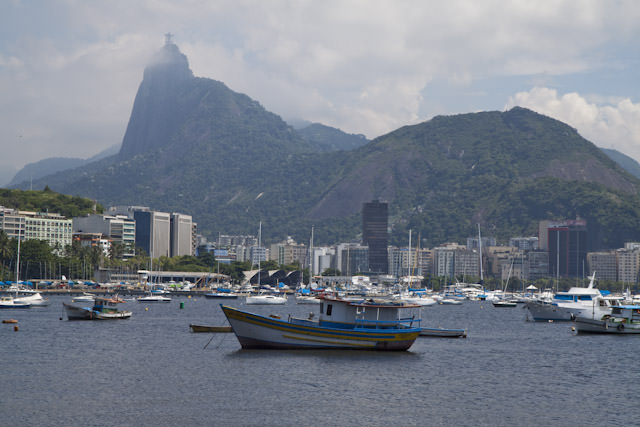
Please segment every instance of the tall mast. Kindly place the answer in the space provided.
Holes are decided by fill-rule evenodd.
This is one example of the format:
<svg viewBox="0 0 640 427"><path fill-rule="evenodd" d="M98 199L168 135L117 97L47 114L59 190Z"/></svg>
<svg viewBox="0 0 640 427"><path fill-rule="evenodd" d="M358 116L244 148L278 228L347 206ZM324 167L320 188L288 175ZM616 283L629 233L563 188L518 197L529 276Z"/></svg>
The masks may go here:
<svg viewBox="0 0 640 427"><path fill-rule="evenodd" d="M256 253L257 253L258 261L258 288L260 288L260 278L261 280L260 273L260 257L261 237L261 220L259 223L259 232L258 247Z"/></svg>
<svg viewBox="0 0 640 427"><path fill-rule="evenodd" d="M483 274L482 255L482 243L480 229L480 225L478 222L477 227L478 225L479 250L480 270L480 285L484 286L483 285Z"/></svg>
<svg viewBox="0 0 640 427"><path fill-rule="evenodd" d="M412 250L412 246L411 239L412 235L412 231L410 228L409 233L409 241L408 256L409 254L408 261L408 265L409 279L408 286L410 289L412 282L412 276L411 278L412 270L411 268L412 264L411 260Z"/></svg>
<svg viewBox="0 0 640 427"><path fill-rule="evenodd" d="M22 225L20 221L19 226L18 233L17 252L16 273L16 282L18 285L19 281L19 274L20 268L19 270L20 260L20 253L21 233Z"/></svg>
<svg viewBox="0 0 640 427"><path fill-rule="evenodd" d="M311 288L311 284L313 272L313 257L314 259L313 252L313 246L314 230L314 226L312 225L311 235L310 240L309 261L309 283L308 281L309 288Z"/></svg>

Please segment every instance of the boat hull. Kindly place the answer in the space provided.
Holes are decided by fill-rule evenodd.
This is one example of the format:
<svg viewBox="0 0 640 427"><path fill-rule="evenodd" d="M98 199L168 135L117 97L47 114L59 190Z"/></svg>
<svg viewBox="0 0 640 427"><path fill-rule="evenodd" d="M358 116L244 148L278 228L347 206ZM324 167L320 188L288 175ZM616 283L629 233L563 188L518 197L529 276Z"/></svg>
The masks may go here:
<svg viewBox="0 0 640 427"><path fill-rule="evenodd" d="M208 293L203 296L208 299L237 299L238 295L234 293L219 293L213 292L215 293Z"/></svg>
<svg viewBox="0 0 640 427"><path fill-rule="evenodd" d="M249 349L345 349L402 351L410 348L420 333L420 328L394 329L365 329L361 328L347 329L323 327L314 322L301 320L297 321L287 321L246 312L230 307L221 305L222 309L230 324L242 348Z"/></svg>
<svg viewBox="0 0 640 427"><path fill-rule="evenodd" d="M640 323L635 322L631 323L624 323L619 321L619 318L617 321L611 318L606 320L597 320L580 317L575 318L576 329L578 333L607 334L640 334Z"/></svg>
<svg viewBox="0 0 640 427"><path fill-rule="evenodd" d="M13 302L15 303L0 303L0 309L27 309L31 307L31 304L27 303Z"/></svg>
<svg viewBox="0 0 640 427"><path fill-rule="evenodd" d="M206 333L204 332L222 333L233 332L231 326L211 326L191 324L189 325L193 333Z"/></svg>
<svg viewBox="0 0 640 427"><path fill-rule="evenodd" d="M421 328L420 336L429 337L456 338L461 337L466 338L467 334L466 329L457 329L435 328Z"/></svg>
<svg viewBox="0 0 640 427"><path fill-rule="evenodd" d="M532 301L526 303L526 306L534 320L535 321L572 321L572 315L569 310L551 303L545 302Z"/></svg>

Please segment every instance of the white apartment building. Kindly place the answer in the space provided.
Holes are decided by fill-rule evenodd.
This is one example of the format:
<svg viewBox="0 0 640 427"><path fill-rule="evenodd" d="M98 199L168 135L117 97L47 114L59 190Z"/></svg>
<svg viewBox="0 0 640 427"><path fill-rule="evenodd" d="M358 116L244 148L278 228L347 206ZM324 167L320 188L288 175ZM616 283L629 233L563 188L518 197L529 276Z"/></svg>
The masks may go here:
<svg viewBox="0 0 640 427"><path fill-rule="evenodd" d="M24 211L0 207L0 229L4 231L8 237L13 238L19 237L22 240L26 240L33 239L46 241L56 252L61 253L64 248L72 243L72 220L64 217L56 213L51 213Z"/></svg>

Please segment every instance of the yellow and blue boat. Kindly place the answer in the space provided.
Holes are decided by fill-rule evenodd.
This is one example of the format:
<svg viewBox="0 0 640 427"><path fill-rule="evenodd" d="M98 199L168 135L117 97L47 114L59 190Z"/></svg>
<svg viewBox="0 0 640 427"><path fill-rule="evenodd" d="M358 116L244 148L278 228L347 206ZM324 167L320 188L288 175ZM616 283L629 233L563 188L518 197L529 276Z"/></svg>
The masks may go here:
<svg viewBox="0 0 640 427"><path fill-rule="evenodd" d="M242 348L249 349L348 349L400 351L409 349L421 332L419 313L420 305L403 302L367 299L351 300L327 296L321 297L319 318L315 320L311 314L306 320L289 316L287 320L272 316L265 316L244 311L226 305L220 305ZM406 315L407 310L411 311L410 315Z"/></svg>

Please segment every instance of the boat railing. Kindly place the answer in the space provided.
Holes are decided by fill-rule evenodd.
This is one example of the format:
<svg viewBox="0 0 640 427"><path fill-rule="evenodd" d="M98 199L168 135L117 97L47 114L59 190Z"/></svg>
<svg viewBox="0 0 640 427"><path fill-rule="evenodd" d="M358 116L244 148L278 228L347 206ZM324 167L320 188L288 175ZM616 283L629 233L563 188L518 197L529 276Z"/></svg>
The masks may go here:
<svg viewBox="0 0 640 427"><path fill-rule="evenodd" d="M374 320L361 318L357 318L355 324L355 328L372 329L398 329L415 328L419 328L421 320L420 318L416 318L412 316L413 317L400 318L393 320Z"/></svg>

